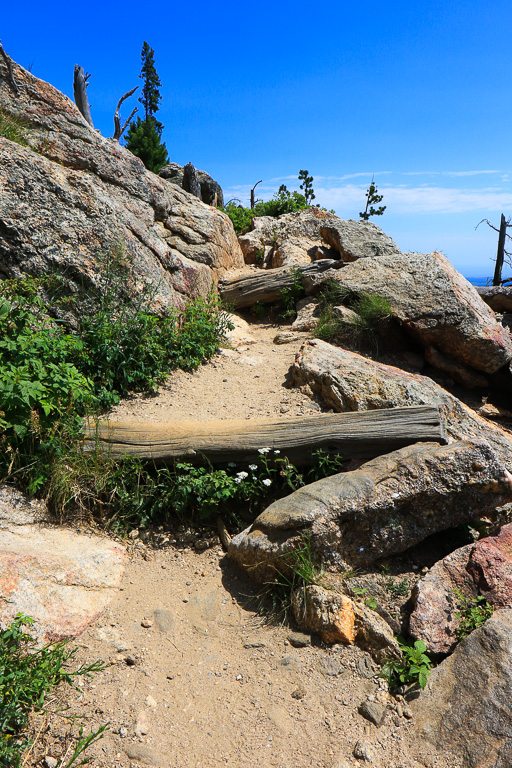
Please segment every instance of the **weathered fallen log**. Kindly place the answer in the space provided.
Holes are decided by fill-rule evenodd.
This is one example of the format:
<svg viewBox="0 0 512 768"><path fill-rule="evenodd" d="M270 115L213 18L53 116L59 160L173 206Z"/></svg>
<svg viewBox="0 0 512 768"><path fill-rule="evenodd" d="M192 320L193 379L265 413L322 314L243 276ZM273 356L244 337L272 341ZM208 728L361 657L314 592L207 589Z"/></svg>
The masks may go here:
<svg viewBox="0 0 512 768"><path fill-rule="evenodd" d="M250 461L258 458L258 449L267 448L278 450L296 463L308 463L311 458L311 451L320 448L332 454L337 454L348 459L374 457L417 442L446 442L445 429L437 408L428 405L402 408L335 414L329 414L282 419L218 420L206 422L180 421L170 423L126 422L101 422L89 427L84 442L86 450L92 450L96 444L103 446L116 456L127 455L170 461L181 457L193 462L205 458L214 464L232 461Z"/></svg>
<svg viewBox="0 0 512 768"><path fill-rule="evenodd" d="M221 298L229 305L237 309L251 306L257 303L271 303L279 301L282 297L282 290L295 286L297 270L305 276L323 272L329 269L343 268L344 264L341 260L321 259L306 265L293 268L287 267L269 270L260 270L255 274L223 280L219 282L218 288Z"/></svg>

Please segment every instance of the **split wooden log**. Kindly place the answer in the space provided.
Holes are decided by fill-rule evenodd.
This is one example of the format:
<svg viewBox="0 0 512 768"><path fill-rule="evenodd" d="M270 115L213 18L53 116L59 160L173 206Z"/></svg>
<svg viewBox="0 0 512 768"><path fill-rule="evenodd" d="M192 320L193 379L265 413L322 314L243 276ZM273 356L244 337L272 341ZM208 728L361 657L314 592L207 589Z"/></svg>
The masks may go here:
<svg viewBox="0 0 512 768"><path fill-rule="evenodd" d="M284 289L291 288L295 285L297 270L304 276L323 272L329 269L343 268L344 264L341 260L321 259L306 265L294 268L286 267L269 270L259 270L254 274L220 280L218 287L220 296L227 304L237 309L251 306L257 303L272 303L280 300Z"/></svg>
<svg viewBox="0 0 512 768"><path fill-rule="evenodd" d="M85 450L93 450L96 445L102 447L114 456L130 455L169 462L179 458L194 462L206 459L212 463L225 463L231 461L251 462L258 458L258 450L266 448L278 450L296 464L310 463L312 451L318 449L350 459L374 457L417 442L446 442L445 426L436 407L415 406L411 407L297 417L284 419L216 420L207 422L179 421L169 423L127 422L101 422L89 426L84 442Z"/></svg>

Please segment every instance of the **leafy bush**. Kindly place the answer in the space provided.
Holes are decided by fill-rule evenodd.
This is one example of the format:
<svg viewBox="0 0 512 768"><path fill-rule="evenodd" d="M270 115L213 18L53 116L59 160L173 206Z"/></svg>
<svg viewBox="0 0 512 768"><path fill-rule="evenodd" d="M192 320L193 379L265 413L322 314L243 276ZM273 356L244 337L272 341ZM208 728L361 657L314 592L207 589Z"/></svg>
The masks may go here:
<svg viewBox="0 0 512 768"><path fill-rule="evenodd" d="M50 319L44 313L45 305L40 295L44 281L31 279L5 281L0 284L0 445L0 474L7 476L17 473L27 483L29 492L34 493L47 482L52 462L69 451L80 430L81 416L117 402L130 391L154 391L158 383L176 366L192 371L214 354L230 323L217 297L213 295L187 304L183 311L171 311L161 318L150 312L151 293L142 290L136 297L130 291L130 272L119 253L105 260L102 284L77 333L67 333L62 323Z"/></svg>
<svg viewBox="0 0 512 768"><path fill-rule="evenodd" d="M0 136L17 143L23 146L27 146L26 133L27 133L25 125L23 121L0 110Z"/></svg>
<svg viewBox="0 0 512 768"><path fill-rule="evenodd" d="M133 457L115 459L98 448L96 452L86 453L78 450L62 459L54 467L51 491L51 497L55 508L62 517L72 513L91 518L97 516L100 510L102 523L121 530L165 522L182 521L203 522L213 519L220 513L235 525L240 525L239 512L243 508L255 517L263 504L316 480L341 471L342 459L319 450L312 453L311 465L300 472L284 455L266 448L260 449L258 461L247 465L236 465L233 461L224 467L195 466L185 462L178 462L172 467L157 467Z"/></svg>
<svg viewBox="0 0 512 768"><path fill-rule="evenodd" d="M7 768L18 768L22 754L28 745L28 741L23 732L27 729L29 715L32 710L42 710L49 693L62 682L73 685L73 678L80 675L88 676L105 668L101 661L71 671L68 666L78 649L71 649L63 642L38 648L24 628L33 624L33 619L18 613L11 625L0 631L0 766ZM106 728L102 728L86 740L89 746ZM70 768L74 761L69 761L65 768ZM75 750L76 758L81 753Z"/></svg>
<svg viewBox="0 0 512 768"><path fill-rule="evenodd" d="M296 191L290 193L283 184L271 200L265 202L259 201L253 209L247 208L232 201L227 204L224 211L229 217L233 223L236 234L244 234L252 228L253 218L263 216L277 217L284 214L298 211L308 207L305 196Z"/></svg>
<svg viewBox="0 0 512 768"><path fill-rule="evenodd" d="M458 624L455 631L458 638L460 640L467 636L476 629L483 625L493 614L493 608L483 596L466 597L459 588L454 591L456 600L457 610L454 615L458 620Z"/></svg>
<svg viewBox="0 0 512 768"><path fill-rule="evenodd" d="M432 665L432 662L426 654L426 645L420 640L411 643L398 636L397 640L402 652L402 656L401 660L394 659L386 660L379 675L387 680L392 690L405 686L419 687L422 689L426 686Z"/></svg>
<svg viewBox="0 0 512 768"><path fill-rule="evenodd" d="M16 281L5 281L0 288L0 416L1 444L0 472L7 475L20 470L27 464L31 464L29 491L34 492L40 488L47 478L46 454L50 444L57 445L60 441L77 435L80 424L79 415L95 405L92 382L70 360L80 353L82 346L79 339L66 333L42 314L44 305L32 286L24 284L26 295L16 293Z"/></svg>

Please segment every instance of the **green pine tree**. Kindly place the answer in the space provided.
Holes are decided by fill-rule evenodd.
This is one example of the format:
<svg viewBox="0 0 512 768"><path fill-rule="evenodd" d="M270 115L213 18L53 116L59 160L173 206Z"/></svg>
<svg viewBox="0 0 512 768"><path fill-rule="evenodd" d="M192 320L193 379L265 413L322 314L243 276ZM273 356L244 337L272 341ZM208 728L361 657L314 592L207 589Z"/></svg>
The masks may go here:
<svg viewBox="0 0 512 768"><path fill-rule="evenodd" d="M154 60L154 50L144 41L141 53L141 72L139 76L143 81L142 93L139 102L144 106L145 119L138 118L130 125L126 137L126 147L134 154L141 159L147 169L156 173L169 161L165 144L161 139L164 125L156 119L154 115L158 110L161 99L159 88L161 82L156 71Z"/></svg>

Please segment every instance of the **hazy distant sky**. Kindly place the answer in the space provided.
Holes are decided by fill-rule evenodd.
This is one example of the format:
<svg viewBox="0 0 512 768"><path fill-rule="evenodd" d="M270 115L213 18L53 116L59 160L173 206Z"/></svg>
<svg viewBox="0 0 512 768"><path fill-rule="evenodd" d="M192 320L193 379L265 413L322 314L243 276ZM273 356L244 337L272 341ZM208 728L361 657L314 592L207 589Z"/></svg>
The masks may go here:
<svg viewBox="0 0 512 768"><path fill-rule="evenodd" d="M8 4L2 9L0 35L7 53L35 74L71 96L74 63L92 73L89 95L94 123L105 136L113 132L112 116L119 96L139 83L141 45L145 39L154 50L163 99L158 117L165 125L164 136L171 160L183 164L190 161L219 180L228 196L247 200L250 187L261 178L260 196L269 198L282 182L296 189L299 169L307 169L314 177L315 201L345 218L357 218L364 205L364 193L373 174L388 210L375 220L405 250L442 250L464 275L491 275L497 235L485 225L474 228L485 217L498 225L500 213L512 214L511 160L512 100L509 84L512 14L506 1L382 2L291 2L285 1L169 3L130 1L106 4L94 0L81 4L63 2ZM137 97L124 105L126 117Z"/></svg>

